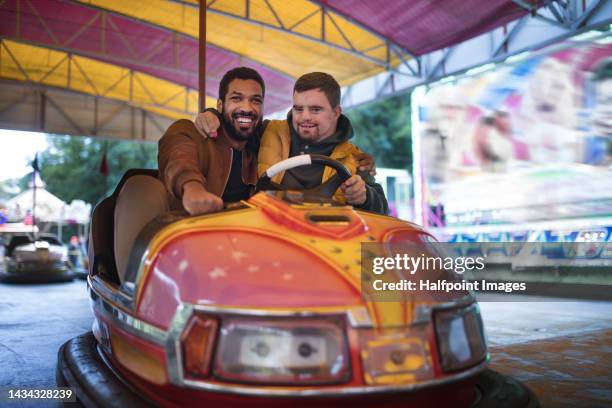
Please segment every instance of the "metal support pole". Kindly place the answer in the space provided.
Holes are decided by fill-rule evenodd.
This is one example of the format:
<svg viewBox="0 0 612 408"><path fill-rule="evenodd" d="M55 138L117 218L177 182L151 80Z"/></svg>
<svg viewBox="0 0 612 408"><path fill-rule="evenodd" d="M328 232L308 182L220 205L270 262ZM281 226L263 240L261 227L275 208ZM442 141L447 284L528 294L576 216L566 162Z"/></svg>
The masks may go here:
<svg viewBox="0 0 612 408"><path fill-rule="evenodd" d="M100 45L101 53L104 54L106 53L106 12L102 10L101 15L101 20L100 41Z"/></svg>
<svg viewBox="0 0 612 408"><path fill-rule="evenodd" d="M43 131L45 130L46 116L46 93L45 91L41 91L39 95L40 95L40 101L39 122L39 129Z"/></svg>
<svg viewBox="0 0 612 408"><path fill-rule="evenodd" d="M33 187L32 185L33 193L32 215L32 229L35 241L38 238L36 230L36 192L37 188L36 181L37 170L35 169L34 168L32 179ZM37 154L35 157L35 161L37 164Z"/></svg>
<svg viewBox="0 0 612 408"><path fill-rule="evenodd" d="M206 0L200 0L199 3L199 61L198 77L199 81L199 112L203 112L206 108L205 104L206 102L206 30Z"/></svg>
<svg viewBox="0 0 612 408"><path fill-rule="evenodd" d="M131 139L135 139L136 137L136 131L135 112L135 108L132 106L129 107L130 113L130 131Z"/></svg>
<svg viewBox="0 0 612 408"><path fill-rule="evenodd" d="M21 30L20 31L21 25L21 1L17 0L16 5L16 22L15 26L16 38L20 38Z"/></svg>
<svg viewBox="0 0 612 408"><path fill-rule="evenodd" d="M99 99L96 95L94 98L94 124L93 135L97 135L99 123L99 105L98 107L99 101Z"/></svg>
<svg viewBox="0 0 612 408"><path fill-rule="evenodd" d="M143 109L141 109L141 138L142 140L146 140L146 111Z"/></svg>

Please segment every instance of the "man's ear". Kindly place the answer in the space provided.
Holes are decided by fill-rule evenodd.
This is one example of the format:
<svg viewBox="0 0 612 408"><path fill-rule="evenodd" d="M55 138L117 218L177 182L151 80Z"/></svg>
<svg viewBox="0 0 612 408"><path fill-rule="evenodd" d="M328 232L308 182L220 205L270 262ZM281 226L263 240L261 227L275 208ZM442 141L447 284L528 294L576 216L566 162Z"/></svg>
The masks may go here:
<svg viewBox="0 0 612 408"><path fill-rule="evenodd" d="M218 99L217 102L217 110L219 113L223 113L223 101L220 99Z"/></svg>
<svg viewBox="0 0 612 408"><path fill-rule="evenodd" d="M339 105L334 108L335 117L337 120L342 113L342 109L340 105Z"/></svg>

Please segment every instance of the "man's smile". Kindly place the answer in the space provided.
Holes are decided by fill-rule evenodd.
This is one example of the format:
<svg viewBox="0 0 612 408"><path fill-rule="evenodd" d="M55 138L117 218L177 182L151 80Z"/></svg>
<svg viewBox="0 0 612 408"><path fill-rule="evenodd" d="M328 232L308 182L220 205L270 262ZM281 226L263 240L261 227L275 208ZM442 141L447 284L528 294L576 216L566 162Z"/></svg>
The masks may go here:
<svg viewBox="0 0 612 408"><path fill-rule="evenodd" d="M257 118L255 114L244 112L238 112L233 114L232 113L232 118L236 125L236 127L242 131L247 131L255 125Z"/></svg>

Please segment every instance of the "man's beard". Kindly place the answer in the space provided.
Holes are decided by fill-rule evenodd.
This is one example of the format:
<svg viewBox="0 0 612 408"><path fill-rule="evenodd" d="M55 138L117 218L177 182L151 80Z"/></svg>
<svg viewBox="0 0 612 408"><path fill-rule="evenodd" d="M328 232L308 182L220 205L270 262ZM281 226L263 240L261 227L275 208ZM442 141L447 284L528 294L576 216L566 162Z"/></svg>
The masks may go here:
<svg viewBox="0 0 612 408"><path fill-rule="evenodd" d="M248 141L255 133L260 121L256 114L239 111L231 114L231 115L224 113L222 115L222 122L225 129L229 137L237 141ZM234 125L232 120L236 120L239 117L248 117L253 120L254 124L248 131L238 131Z"/></svg>

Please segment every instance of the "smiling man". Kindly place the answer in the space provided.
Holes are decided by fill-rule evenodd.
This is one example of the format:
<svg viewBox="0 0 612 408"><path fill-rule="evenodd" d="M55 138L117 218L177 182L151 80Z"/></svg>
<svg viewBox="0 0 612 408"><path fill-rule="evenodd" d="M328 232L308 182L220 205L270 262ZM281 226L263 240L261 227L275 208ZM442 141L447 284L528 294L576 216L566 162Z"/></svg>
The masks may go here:
<svg viewBox="0 0 612 408"><path fill-rule="evenodd" d="M161 179L172 196L181 202L183 208L191 214L201 214L221 209L224 202L236 202L249 197L257 180L256 167L256 157L261 129L263 103L265 88L262 78L255 70L243 66L228 71L220 81L217 109L221 114L223 123L215 140L201 138L193 123L188 120L179 120L169 127L159 143L158 161Z"/></svg>
<svg viewBox="0 0 612 408"><path fill-rule="evenodd" d="M179 120L171 125L160 140L158 153L159 179L143 175L136 175L126 181L117 198L114 215L114 250L117 270L120 280L124 279L130 252L139 233L153 218L170 210L183 209L192 215L211 212L222 209L224 202L236 202L249 197L257 181L256 162L257 151L261 134L263 102L265 90L263 79L254 69L240 67L228 71L220 82L217 108L221 115L221 126L216 139L202 139L191 120Z"/></svg>
<svg viewBox="0 0 612 408"><path fill-rule="evenodd" d="M350 170L353 176L343 183L334 196L335 201L351 204L356 207L384 214L388 214L388 205L381 186L377 184L368 172L358 170L358 164L355 158L361 151L348 140L353 137L353 130L348 118L342 114L340 103L340 86L331 75L320 72L314 72L301 76L294 85L292 110L287 114L287 120L280 121L276 120L270 121L264 132L259 153L258 173L263 174L269 167L282 160L303 154L320 154L338 160ZM315 187L327 181L334 174L321 165L299 167L279 173L272 180L276 182L281 182L287 187L299 189L307 189Z"/></svg>

